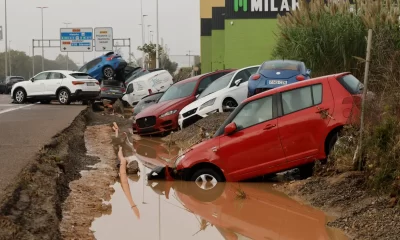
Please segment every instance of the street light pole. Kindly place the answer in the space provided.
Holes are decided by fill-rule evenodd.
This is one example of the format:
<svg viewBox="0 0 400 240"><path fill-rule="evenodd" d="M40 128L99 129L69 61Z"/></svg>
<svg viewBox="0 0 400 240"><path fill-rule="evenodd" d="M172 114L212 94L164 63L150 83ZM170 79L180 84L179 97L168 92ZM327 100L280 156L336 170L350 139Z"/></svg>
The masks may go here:
<svg viewBox="0 0 400 240"><path fill-rule="evenodd" d="M157 37L156 42L156 68L160 68L159 57L159 4L158 0L156 0L156 39Z"/></svg>
<svg viewBox="0 0 400 240"><path fill-rule="evenodd" d="M5 79L8 75L7 68L8 68L7 59L8 49L7 42L8 44L7 40L8 42L7 36L8 38L7 29L7 0L5 0L5 26L4 30L5 34Z"/></svg>
<svg viewBox="0 0 400 240"><path fill-rule="evenodd" d="M66 62L67 66L67 70L69 70L69 52L67 52L67 58ZM69 22L64 22L63 24L67 25L66 26L67 29L68 27L68 25L72 23Z"/></svg>
<svg viewBox="0 0 400 240"><path fill-rule="evenodd" d="M9 65L8 63L9 67L9 74L11 77L12 73L12 67L11 52L11 42L13 41L9 40L9 44L8 46L10 50L9 52L8 50L8 59Z"/></svg>
<svg viewBox="0 0 400 240"><path fill-rule="evenodd" d="M143 47L145 43L144 36L144 22L143 7L143 0L141 0L141 17L142 33L142 47ZM142 67L145 68L145 54L143 50L142 53Z"/></svg>
<svg viewBox="0 0 400 240"><path fill-rule="evenodd" d="M43 14L43 10L49 7L36 7L40 9L41 9L41 13L42 25L42 41L41 45L42 49L42 71L44 71L44 27Z"/></svg>
<svg viewBox="0 0 400 240"><path fill-rule="evenodd" d="M150 31L151 33L150 27L153 25L148 25L147 24L149 33L148 38L150 44Z"/></svg>

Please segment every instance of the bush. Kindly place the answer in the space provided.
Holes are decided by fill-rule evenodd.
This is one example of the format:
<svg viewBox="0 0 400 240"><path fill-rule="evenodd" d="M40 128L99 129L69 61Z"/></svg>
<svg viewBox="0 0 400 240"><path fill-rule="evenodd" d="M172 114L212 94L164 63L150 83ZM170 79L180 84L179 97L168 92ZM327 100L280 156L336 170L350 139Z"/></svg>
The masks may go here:
<svg viewBox="0 0 400 240"><path fill-rule="evenodd" d="M386 1L357 1L353 6L347 1L325 3L321 0L308 2L300 0L300 9L278 17L279 28L280 32L277 36L277 45L273 53L275 58L300 60L313 70L313 77L348 71L360 79L363 79L366 47L366 38L368 29L373 29L373 35L369 80L369 90L375 93L375 98L365 106L363 145L361 156L355 156L359 142L359 130L357 126L347 126L342 132L341 137L329 157L327 170L331 165L336 172L362 168L367 173L369 186L376 190L393 190L393 183L400 178L400 80L400 42L399 19L399 2L390 0ZM360 166L357 161L357 159L362 159Z"/></svg>

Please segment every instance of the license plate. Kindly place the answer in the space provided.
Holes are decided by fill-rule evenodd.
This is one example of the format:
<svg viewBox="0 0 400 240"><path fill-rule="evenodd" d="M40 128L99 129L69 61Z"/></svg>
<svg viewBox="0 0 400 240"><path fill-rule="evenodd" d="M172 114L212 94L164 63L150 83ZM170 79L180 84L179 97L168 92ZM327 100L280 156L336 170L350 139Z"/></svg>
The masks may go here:
<svg viewBox="0 0 400 240"><path fill-rule="evenodd" d="M87 86L95 86L95 83L87 83Z"/></svg>
<svg viewBox="0 0 400 240"><path fill-rule="evenodd" d="M269 79L268 84L279 85L287 85L287 81L281 80L270 80Z"/></svg>
<svg viewBox="0 0 400 240"><path fill-rule="evenodd" d="M121 92L118 90L110 90L110 92L117 93Z"/></svg>

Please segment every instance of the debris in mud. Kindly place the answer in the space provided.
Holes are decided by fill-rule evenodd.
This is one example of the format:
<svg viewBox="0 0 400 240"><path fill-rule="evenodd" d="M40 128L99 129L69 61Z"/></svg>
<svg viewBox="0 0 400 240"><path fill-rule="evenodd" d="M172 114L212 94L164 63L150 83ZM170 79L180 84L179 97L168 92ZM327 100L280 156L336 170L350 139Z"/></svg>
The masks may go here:
<svg viewBox="0 0 400 240"><path fill-rule="evenodd" d="M140 170L138 163L136 160L132 160L134 161L130 161L127 165L127 169L126 170L127 174L132 175L132 174L136 174L141 171Z"/></svg>
<svg viewBox="0 0 400 240"><path fill-rule="evenodd" d="M100 162L95 165L93 170L83 172L81 178L70 183L71 192L63 206L63 219L60 226L61 235L65 239L94 239L94 235L89 229L93 220L97 217L111 212L111 205L105 204L102 201L109 201L114 190L111 186L115 181L117 174L114 170L115 156L111 142L111 137L112 131L108 125L99 125L97 126L89 126L85 132L85 136L87 151L87 155L99 158Z"/></svg>
<svg viewBox="0 0 400 240"><path fill-rule="evenodd" d="M181 148L184 149L188 148L193 145L200 142L205 139L212 137L219 128L230 114L231 113L214 113L207 117L202 119L195 123L177 132L172 133L170 136L168 136L162 139L170 144L175 144Z"/></svg>

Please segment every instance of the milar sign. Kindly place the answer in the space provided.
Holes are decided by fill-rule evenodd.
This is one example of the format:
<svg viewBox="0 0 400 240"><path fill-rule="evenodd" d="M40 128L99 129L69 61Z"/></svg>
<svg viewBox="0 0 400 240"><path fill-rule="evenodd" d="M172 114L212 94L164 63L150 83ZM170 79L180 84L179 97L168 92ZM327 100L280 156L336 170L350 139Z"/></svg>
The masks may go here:
<svg viewBox="0 0 400 240"><path fill-rule="evenodd" d="M276 18L278 13L281 14L287 12L291 10L295 10L299 8L299 4L298 0L225 0L227 11L226 18L230 19L241 18Z"/></svg>

